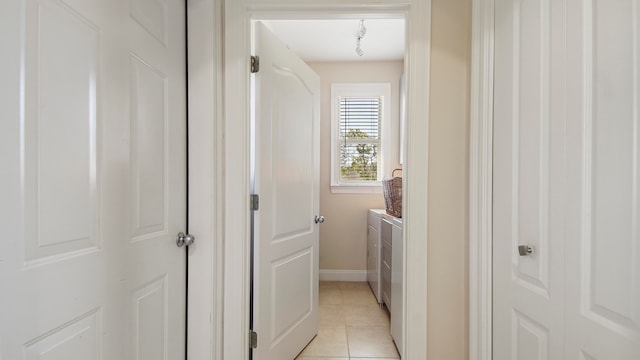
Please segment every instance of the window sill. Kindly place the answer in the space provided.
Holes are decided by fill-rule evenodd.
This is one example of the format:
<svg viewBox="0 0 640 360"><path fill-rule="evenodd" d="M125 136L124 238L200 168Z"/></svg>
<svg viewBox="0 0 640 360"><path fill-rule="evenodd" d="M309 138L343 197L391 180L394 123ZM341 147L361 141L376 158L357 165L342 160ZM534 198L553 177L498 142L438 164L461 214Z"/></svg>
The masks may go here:
<svg viewBox="0 0 640 360"><path fill-rule="evenodd" d="M344 194L382 194L382 187L380 183L369 185L364 185L360 184L356 185L347 185L343 184L337 185L331 185L331 193Z"/></svg>

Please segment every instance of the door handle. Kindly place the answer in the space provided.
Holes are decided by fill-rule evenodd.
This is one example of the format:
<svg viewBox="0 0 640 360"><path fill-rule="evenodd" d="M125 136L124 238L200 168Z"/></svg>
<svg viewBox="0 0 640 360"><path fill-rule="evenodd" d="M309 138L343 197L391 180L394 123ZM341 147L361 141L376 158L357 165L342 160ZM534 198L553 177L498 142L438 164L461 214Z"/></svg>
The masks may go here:
<svg viewBox="0 0 640 360"><path fill-rule="evenodd" d="M195 241L195 236L194 236L190 234L185 234L181 231L176 237L176 245L179 247L188 246L192 245Z"/></svg>
<svg viewBox="0 0 640 360"><path fill-rule="evenodd" d="M533 247L526 245L519 245L518 247L518 251L520 256L527 256L533 254L534 250Z"/></svg>
<svg viewBox="0 0 640 360"><path fill-rule="evenodd" d="M314 220L316 224L320 224L324 222L325 220L324 216L315 216L315 219Z"/></svg>

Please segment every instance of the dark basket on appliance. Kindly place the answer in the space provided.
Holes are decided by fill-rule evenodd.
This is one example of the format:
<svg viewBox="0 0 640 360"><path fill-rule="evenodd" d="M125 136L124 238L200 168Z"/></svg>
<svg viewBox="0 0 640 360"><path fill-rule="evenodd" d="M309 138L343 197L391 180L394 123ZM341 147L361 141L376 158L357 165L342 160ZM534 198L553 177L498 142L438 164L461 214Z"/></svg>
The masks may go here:
<svg viewBox="0 0 640 360"><path fill-rule="evenodd" d="M394 169L392 173L392 178L388 179L382 180L382 185L385 204L387 214L400 218L402 217L402 177L396 177L395 175L396 171L401 171L401 169Z"/></svg>

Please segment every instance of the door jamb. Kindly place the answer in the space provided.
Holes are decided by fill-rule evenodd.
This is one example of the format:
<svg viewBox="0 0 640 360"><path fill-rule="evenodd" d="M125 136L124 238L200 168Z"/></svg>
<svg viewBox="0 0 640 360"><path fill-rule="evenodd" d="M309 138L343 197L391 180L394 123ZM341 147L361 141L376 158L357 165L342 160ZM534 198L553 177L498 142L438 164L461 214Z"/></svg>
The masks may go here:
<svg viewBox="0 0 640 360"><path fill-rule="evenodd" d="M470 247L469 260L469 360L492 360L492 254L493 240L492 236L493 136L493 99L494 57L494 0L472 0L472 51L470 133L470 171L469 236Z"/></svg>
<svg viewBox="0 0 640 360"><path fill-rule="evenodd" d="M196 242L188 248L189 263L188 314L188 329L187 350L189 359L223 360L223 311L224 301L223 254L224 195L224 175L223 98L222 87L223 73L222 50L222 0L187 0L188 51L189 100L187 105L189 109L189 214L188 225L190 232L196 236Z"/></svg>

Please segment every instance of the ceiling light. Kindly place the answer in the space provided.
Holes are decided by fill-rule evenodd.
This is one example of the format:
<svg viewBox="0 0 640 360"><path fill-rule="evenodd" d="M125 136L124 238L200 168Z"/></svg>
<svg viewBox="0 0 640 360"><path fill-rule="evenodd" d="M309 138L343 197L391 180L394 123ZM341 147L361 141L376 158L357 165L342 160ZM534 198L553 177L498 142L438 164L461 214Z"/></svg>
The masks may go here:
<svg viewBox="0 0 640 360"><path fill-rule="evenodd" d="M358 28L356 36L357 37L356 44L357 45L355 50L358 55L361 56L364 54L361 48L361 40L364 36L365 35L367 30L365 26L364 25L364 19L361 19Z"/></svg>

